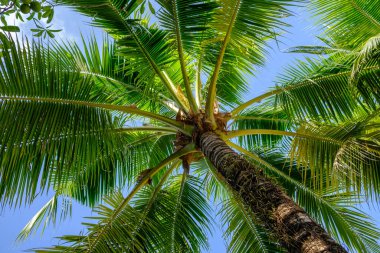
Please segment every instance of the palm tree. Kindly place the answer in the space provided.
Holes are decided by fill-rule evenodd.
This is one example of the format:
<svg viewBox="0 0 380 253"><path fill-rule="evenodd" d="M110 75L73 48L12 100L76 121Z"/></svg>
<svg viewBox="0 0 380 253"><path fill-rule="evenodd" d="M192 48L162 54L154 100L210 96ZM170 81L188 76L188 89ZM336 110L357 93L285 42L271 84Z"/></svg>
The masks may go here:
<svg viewBox="0 0 380 253"><path fill-rule="evenodd" d="M2 205L14 206L32 202L39 193L54 189L55 195L26 226L20 235L21 239L26 237L44 221L56 221L59 201L64 203L63 217L69 213L71 199L92 207L96 206L97 216L94 223L86 223L88 231L85 235L61 237L70 244L36 252L183 252L198 252L207 247L207 233L213 221L208 200L221 201L220 211L231 252L347 252L336 240L359 252L380 252L377 241L380 234L365 214L351 206L365 201L378 201L380 188L379 147L378 35L376 4L344 0L334 1L314 1L314 10L323 16L322 22L331 25L323 39L327 47L304 46L291 51L328 55L309 59L291 68L279 80L279 86L244 103L241 99L247 90L246 75L254 71L255 66L263 64L266 42L283 31L292 1L254 0L217 1L177 0L157 0L158 12L151 3L129 0L63 0L62 2L93 18L93 24L104 29L116 42L105 39L101 47L95 39L81 46L74 43L46 45L34 42L3 42L0 83L0 130L0 194ZM158 23L149 22L147 12L156 16ZM124 197L123 188L136 184ZM346 2L352 3L356 8L344 9ZM356 34L351 33L353 27L361 27ZM104 204L98 205L104 196Z"/></svg>

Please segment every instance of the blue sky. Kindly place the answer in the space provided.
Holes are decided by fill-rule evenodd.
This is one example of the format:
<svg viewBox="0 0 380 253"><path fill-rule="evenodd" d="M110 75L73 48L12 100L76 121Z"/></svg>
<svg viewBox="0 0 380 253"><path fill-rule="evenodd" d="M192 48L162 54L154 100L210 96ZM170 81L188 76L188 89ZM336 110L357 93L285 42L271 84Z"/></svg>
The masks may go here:
<svg viewBox="0 0 380 253"><path fill-rule="evenodd" d="M72 217L55 227L49 226L42 237L40 232L22 243L15 243L15 239L23 227L34 214L49 200L49 196L39 198L31 207L22 207L16 210L4 210L0 215L0 253L18 253L36 247L49 246L58 242L53 238L65 234L78 234L82 228L81 224L84 220L81 218L92 215L91 210L82 207L74 203ZM312 28L312 23L309 16L305 13L305 9L295 8L295 17L289 18L288 22L294 27L288 29L289 33L285 34L279 43L271 43L272 47L269 51L267 58L267 64L265 67L258 69L256 77L250 78L251 88L247 98L252 97L266 91L269 87L274 86L275 77L288 65L295 62L295 58L302 58L299 55L283 53L284 50L292 46L318 44L314 36L319 32ZM94 31L101 38L101 32L93 28L88 25L89 19L79 15L65 8L58 8L56 12L55 18L53 22L56 28L63 29L59 36L59 38L80 41L80 31L87 37ZM221 237L221 233L217 228L210 242L211 248L210 252L226 252L224 242ZM368 211L378 221L377 226L380 226L380 215L373 210ZM21 24L22 31L27 31L29 26ZM367 210L367 206L362 208Z"/></svg>

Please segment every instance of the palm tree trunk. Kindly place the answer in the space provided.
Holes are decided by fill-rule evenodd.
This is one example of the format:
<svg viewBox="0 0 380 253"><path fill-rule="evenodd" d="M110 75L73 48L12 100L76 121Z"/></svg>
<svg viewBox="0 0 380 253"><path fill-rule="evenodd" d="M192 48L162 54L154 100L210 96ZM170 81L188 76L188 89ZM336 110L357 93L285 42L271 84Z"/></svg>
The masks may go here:
<svg viewBox="0 0 380 253"><path fill-rule="evenodd" d="M272 232L274 237L279 239L282 245L290 252L317 253L335 253L348 252L340 245L318 224L300 207L278 186L271 180L265 177L259 168L256 167L243 158L229 147L218 135L212 132L206 132L201 135L199 139L199 146L205 155L225 178L229 185L238 193L245 203L254 212L256 216L268 230Z"/></svg>

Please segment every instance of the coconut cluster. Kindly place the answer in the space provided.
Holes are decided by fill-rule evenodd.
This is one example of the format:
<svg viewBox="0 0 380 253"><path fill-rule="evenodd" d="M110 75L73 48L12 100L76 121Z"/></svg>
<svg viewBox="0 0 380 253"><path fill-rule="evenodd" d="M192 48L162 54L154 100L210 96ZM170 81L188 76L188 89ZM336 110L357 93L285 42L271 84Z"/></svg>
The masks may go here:
<svg viewBox="0 0 380 253"><path fill-rule="evenodd" d="M20 7L20 11L24 14L29 14L32 10L33 12L37 12L41 11L41 7L42 9L41 3L37 1L27 0L22 0L22 3Z"/></svg>

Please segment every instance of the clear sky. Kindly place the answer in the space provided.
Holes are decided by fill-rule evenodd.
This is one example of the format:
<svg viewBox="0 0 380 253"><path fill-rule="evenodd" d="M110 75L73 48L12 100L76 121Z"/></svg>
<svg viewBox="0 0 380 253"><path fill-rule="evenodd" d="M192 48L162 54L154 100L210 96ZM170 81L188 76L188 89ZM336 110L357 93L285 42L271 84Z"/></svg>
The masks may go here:
<svg viewBox="0 0 380 253"><path fill-rule="evenodd" d="M72 217L55 227L49 226L42 237L40 231L25 242L21 243L15 243L15 239L17 235L28 221L49 199L49 196L39 198L31 207L22 207L16 210L9 210L5 209L0 215L0 253L18 253L36 247L50 246L58 242L54 237L67 234L78 234L82 228L81 224L84 220L83 217L90 216L92 211L77 204L73 204L73 213ZM300 45L314 45L319 43L313 35L318 34L318 31L312 29L312 23L304 8L294 8L295 16L288 19L288 22L293 26L287 30L290 31L282 37L278 43L273 42L267 58L267 63L265 67L258 69L256 77L250 79L251 88L247 98L257 95L265 91L270 87L274 86L275 76L282 72L283 68L288 65L295 62L295 59L301 57L300 55L283 53L284 50L290 47ZM59 36L64 39L80 40L80 32L87 36L94 31L97 36L101 37L101 32L93 28L88 25L89 19L79 15L65 8L57 8L55 18L53 22L56 28L63 29ZM222 239L222 233L216 226L216 230L210 241L211 248L210 252L221 253L226 252L226 248ZM368 212L378 221L376 226L380 226L380 215L372 210ZM21 25L22 30L26 31L27 25Z"/></svg>

